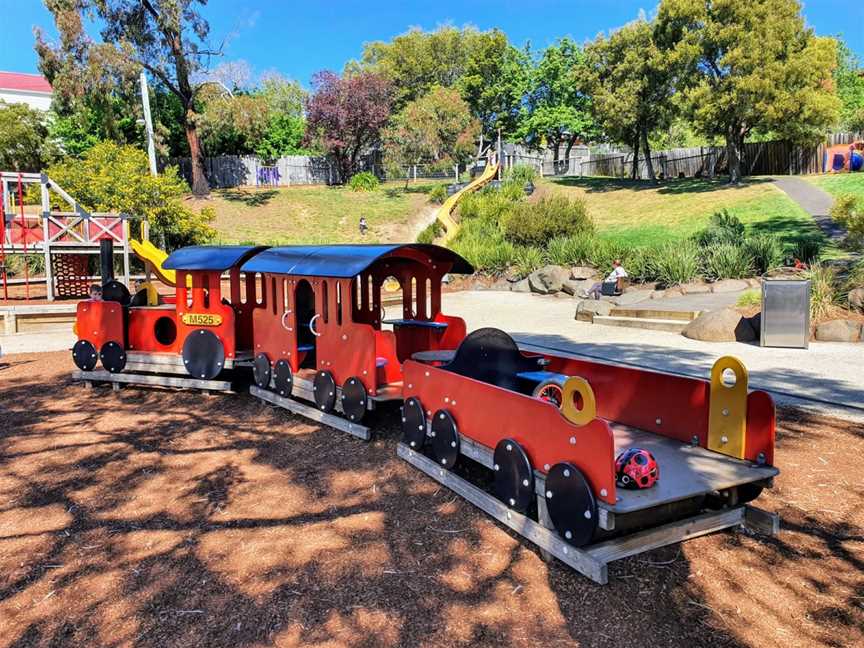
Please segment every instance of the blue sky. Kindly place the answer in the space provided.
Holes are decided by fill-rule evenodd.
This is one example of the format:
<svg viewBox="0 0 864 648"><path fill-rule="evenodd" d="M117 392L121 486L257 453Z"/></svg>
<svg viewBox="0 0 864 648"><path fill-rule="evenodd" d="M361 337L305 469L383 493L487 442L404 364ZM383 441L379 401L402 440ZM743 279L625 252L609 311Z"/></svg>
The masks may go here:
<svg viewBox="0 0 864 648"><path fill-rule="evenodd" d="M657 2L624 0L475 0L426 2L391 0L348 1L344 0L292 2L285 0L211 0L203 11L210 23L214 41L226 38L225 60L245 59L256 73L275 69L307 86L312 73L324 68L340 70L347 59L359 57L364 41L387 40L413 26L432 29L441 24L472 24L482 29L501 27L518 46L529 40L535 50L566 34L580 42L632 20L643 10L651 14ZM40 0L0 0L3 19L0 25L0 71L37 72L37 58L33 49L32 27L38 24L54 34L52 19ZM864 60L864 0L807 0L804 11L807 21L819 34L830 35L842 34L859 57Z"/></svg>

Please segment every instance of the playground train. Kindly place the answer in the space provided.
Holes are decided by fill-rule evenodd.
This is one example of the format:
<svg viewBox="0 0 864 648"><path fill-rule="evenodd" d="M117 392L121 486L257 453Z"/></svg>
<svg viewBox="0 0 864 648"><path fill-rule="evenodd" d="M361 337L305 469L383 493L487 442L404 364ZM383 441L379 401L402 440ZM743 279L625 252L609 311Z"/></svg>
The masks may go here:
<svg viewBox="0 0 864 648"><path fill-rule="evenodd" d="M204 387L251 369L251 394L367 439L369 411L389 401L401 402L402 439L398 454L583 573L603 583L606 561L635 553L633 547L654 547L741 523L763 530L777 527L768 514L746 505L773 481L775 409L768 393L748 390L746 369L733 357L720 358L704 380L591 361L540 347L521 349L506 332L489 328L467 333L465 320L442 312L442 279L448 274L474 272L467 260L439 246L413 244L273 247L207 246L178 249L164 261L163 269L176 271L175 296L134 300L119 282L107 281L102 299L79 302L73 356L79 380L95 381L134 376ZM639 447L657 466L651 488L627 489L616 469L616 455ZM400 316L385 320L386 284L395 280L401 288ZM637 532L663 536L612 546L616 538ZM470 469L477 462L488 471Z"/></svg>

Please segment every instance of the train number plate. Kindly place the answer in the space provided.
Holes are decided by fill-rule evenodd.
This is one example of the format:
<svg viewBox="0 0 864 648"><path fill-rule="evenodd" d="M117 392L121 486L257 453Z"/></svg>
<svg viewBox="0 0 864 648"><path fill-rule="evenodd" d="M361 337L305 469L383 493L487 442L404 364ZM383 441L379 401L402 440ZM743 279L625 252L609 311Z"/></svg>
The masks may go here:
<svg viewBox="0 0 864 648"><path fill-rule="evenodd" d="M204 313L185 313L181 315L181 321L188 326L220 326L222 323L222 316L218 314Z"/></svg>

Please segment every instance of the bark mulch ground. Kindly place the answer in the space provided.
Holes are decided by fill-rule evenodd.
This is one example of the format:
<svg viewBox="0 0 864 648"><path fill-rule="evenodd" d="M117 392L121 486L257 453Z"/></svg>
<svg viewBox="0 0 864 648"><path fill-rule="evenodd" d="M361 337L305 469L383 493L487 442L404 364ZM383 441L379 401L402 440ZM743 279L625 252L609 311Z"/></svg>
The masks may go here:
<svg viewBox="0 0 864 648"><path fill-rule="evenodd" d="M466 503L395 457L396 419L391 413L376 424L383 432L368 444L239 395L209 397L190 392L130 388L117 392L71 384L68 353L9 356L0 363L0 646L143 646L559 646L851 646L864 644L864 562L863 425L810 417L795 411L781 411L777 463L783 472L759 505L782 514L784 533L772 540L737 532L718 533L612 564L609 586L597 586L559 564L544 564L536 551Z"/></svg>

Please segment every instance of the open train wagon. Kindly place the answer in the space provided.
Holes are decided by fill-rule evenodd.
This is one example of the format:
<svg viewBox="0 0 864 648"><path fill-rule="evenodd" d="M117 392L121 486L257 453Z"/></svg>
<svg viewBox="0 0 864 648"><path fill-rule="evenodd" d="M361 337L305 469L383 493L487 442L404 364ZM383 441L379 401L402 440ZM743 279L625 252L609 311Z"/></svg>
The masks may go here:
<svg viewBox="0 0 864 648"><path fill-rule="evenodd" d="M83 379L210 388L228 373L252 369L251 395L367 440L370 436L365 414L381 401L402 401L403 438L397 454L596 582L606 582L608 561L726 527L742 525L770 534L778 531L778 518L748 505L774 478L774 405L768 393L748 390L746 369L734 358L720 358L707 381L573 358L547 349L522 350L503 330L482 329L467 335L464 320L442 313L442 278L448 273L471 273L471 265L452 251L432 245L371 245L367 246L199 247L176 250L164 265L177 271L177 293L158 306L132 306L121 292L108 301L84 301L78 307L79 340L72 354ZM616 481L615 459L623 450L636 447L649 451L659 464L659 481L650 488L627 490ZM385 320L382 288L391 279L401 287L400 317ZM99 358L106 370L98 378L93 370Z"/></svg>

